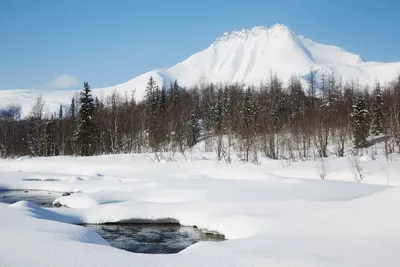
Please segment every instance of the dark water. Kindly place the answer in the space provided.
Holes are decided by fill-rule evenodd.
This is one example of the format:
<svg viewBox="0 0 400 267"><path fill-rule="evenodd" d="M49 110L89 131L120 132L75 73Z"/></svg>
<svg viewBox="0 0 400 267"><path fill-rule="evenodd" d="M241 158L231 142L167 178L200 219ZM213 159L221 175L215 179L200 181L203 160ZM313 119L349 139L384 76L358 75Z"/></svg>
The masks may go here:
<svg viewBox="0 0 400 267"><path fill-rule="evenodd" d="M25 191L27 190L14 190L12 191L0 191L0 202L4 203L11 204L15 203L19 201L28 201L38 206L43 207L53 207L52 202L63 194L56 192L52 192L33 190Z"/></svg>
<svg viewBox="0 0 400 267"><path fill-rule="evenodd" d="M199 228L177 225L153 224L133 224L131 225L94 225L88 226L94 230L114 247L137 253L158 254L164 254L177 253L193 244L194 244L200 241L221 241L224 239L222 235L210 234L211 235L204 234Z"/></svg>
<svg viewBox="0 0 400 267"><path fill-rule="evenodd" d="M105 224L101 225L85 225L94 230L114 247L136 253L159 254L164 254L177 253L193 244L202 241L223 241L225 236L215 233L207 233L196 227L182 226L178 224ZM33 203L41 207L51 207L54 200L62 195L61 193L42 191L21 191L0 191L0 202L11 204L25 200Z"/></svg>

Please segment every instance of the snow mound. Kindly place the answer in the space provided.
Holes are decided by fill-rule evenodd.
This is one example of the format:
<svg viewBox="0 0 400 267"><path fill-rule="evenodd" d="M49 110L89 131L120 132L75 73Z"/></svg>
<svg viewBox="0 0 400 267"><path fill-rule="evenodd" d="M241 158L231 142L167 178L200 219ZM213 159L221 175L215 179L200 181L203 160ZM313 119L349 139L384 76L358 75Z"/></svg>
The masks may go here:
<svg viewBox="0 0 400 267"><path fill-rule="evenodd" d="M152 194L147 194L141 197L140 200L145 202L160 203L176 203L187 202L197 200L205 199L207 193L206 191L194 190L184 190L186 191L178 190L164 189L160 189L158 190L152 190Z"/></svg>
<svg viewBox="0 0 400 267"><path fill-rule="evenodd" d="M27 156L23 156L19 158L17 159L21 161L28 159L32 159L32 156L30 155L25 155Z"/></svg>
<svg viewBox="0 0 400 267"><path fill-rule="evenodd" d="M60 206L64 206L70 208L87 208L99 205L99 203L87 195L82 193L75 193L68 196L64 196L60 197L55 200L54 199L53 205Z"/></svg>
<svg viewBox="0 0 400 267"><path fill-rule="evenodd" d="M80 177L74 177L70 179L69 182L72 183L82 181L84 181L84 179Z"/></svg>
<svg viewBox="0 0 400 267"><path fill-rule="evenodd" d="M365 155L361 157L360 156L360 161L369 161L373 160L369 155Z"/></svg>
<svg viewBox="0 0 400 267"><path fill-rule="evenodd" d="M28 201L20 201L13 204L10 204L10 207L14 208L23 209L37 209L37 210L41 209L41 208L34 204Z"/></svg>
<svg viewBox="0 0 400 267"><path fill-rule="evenodd" d="M55 221L59 222L75 224L80 223L80 219L75 216L71 216L67 215L59 214L53 211L46 209L47 208L42 208L28 201L20 201L13 204L8 205L12 209L19 210L24 213L31 217L41 219Z"/></svg>

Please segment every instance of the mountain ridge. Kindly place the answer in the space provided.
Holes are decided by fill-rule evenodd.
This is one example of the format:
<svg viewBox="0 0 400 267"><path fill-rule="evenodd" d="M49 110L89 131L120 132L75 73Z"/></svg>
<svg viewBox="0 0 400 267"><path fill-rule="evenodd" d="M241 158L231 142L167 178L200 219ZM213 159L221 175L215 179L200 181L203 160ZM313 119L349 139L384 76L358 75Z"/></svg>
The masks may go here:
<svg viewBox="0 0 400 267"><path fill-rule="evenodd" d="M147 82L151 75L159 86L168 86L176 79L182 87L191 87L205 83L222 83L226 84L241 83L250 86L258 86L269 81L270 72L276 73L285 84L292 75L298 75L306 86L306 78L310 73L312 67L318 80L325 73L332 73L346 81L355 80L361 85L373 84L378 80L383 83L393 80L400 71L400 62L381 63L377 62L366 62L358 55L336 46L321 44L296 33L284 24L275 24L268 28L264 26L256 26L250 29L235 30L230 33L225 33L219 37L208 47L201 51L190 56L185 60L171 67L157 69L150 71L118 85L102 88L93 89L93 94L97 96L106 96L115 90L121 94L135 90L135 96L137 100L143 99ZM1 90L0 95L1 99L0 106L4 106L4 103L18 103L23 105L24 114L28 113L38 92L34 90L23 90L23 94L18 95L18 91L8 90ZM75 92L51 90L43 92L46 102L55 101L49 109L56 110L60 104L68 105Z"/></svg>

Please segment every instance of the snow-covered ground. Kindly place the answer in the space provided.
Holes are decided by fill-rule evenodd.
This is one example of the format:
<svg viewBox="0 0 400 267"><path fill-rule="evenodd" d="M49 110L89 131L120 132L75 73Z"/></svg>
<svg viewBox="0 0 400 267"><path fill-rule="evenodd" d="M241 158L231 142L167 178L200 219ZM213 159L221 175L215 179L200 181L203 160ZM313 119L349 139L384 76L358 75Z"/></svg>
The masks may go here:
<svg viewBox="0 0 400 267"><path fill-rule="evenodd" d="M246 164L239 162L228 164L217 162L213 153L196 152L184 158L178 155L174 161L153 162L151 154L131 155L112 155L80 158L72 157L28 158L0 160L0 189L36 189L75 193L69 196L61 197L55 201L71 208L40 208L28 202L19 202L12 205L0 204L0 267L36 266L193 266L217 266L330 267L347 266L355 267L398 266L400 261L400 187L400 156L393 156L389 162L382 155L373 160L366 155L360 162L364 167L365 179L360 183L355 182L348 158L331 157L325 160L327 175L325 180L319 180L317 170L318 161L287 162L264 159L261 165ZM94 232L87 228L67 223L99 223L138 219L166 221L170 220L218 231L226 235L227 242L200 242L175 255L149 255L129 253L112 247Z"/></svg>

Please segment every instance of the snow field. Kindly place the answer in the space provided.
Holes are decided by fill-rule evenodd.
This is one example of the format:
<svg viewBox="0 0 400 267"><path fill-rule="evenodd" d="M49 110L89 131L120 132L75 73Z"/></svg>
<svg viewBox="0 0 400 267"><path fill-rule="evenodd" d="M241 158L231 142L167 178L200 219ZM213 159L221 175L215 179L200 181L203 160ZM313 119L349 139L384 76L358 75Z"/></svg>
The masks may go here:
<svg viewBox="0 0 400 267"><path fill-rule="evenodd" d="M363 182L355 183L348 158L337 158L333 156L325 160L328 170L327 180L320 180L316 171L317 161L312 160L296 162L286 165L279 161L263 159L263 165L244 164L238 161L228 164L217 162L213 153L193 152L188 162L180 154L172 161L154 162L149 159L153 155L113 155L79 158L74 157L24 158L17 160L0 160L0 189L36 189L73 193L55 200L69 208L40 208L28 202L20 202L12 205L0 204L0 266L194 266L333 266L398 266L400 243L400 215L398 211L400 204L400 156L393 156L389 162L380 154L374 159L365 155L361 161L367 174ZM180 222L185 225L194 225L225 234L228 240L221 243L204 242L194 245L175 255L145 255L129 253L111 247L93 231L83 227L69 224L115 222L136 220Z"/></svg>

